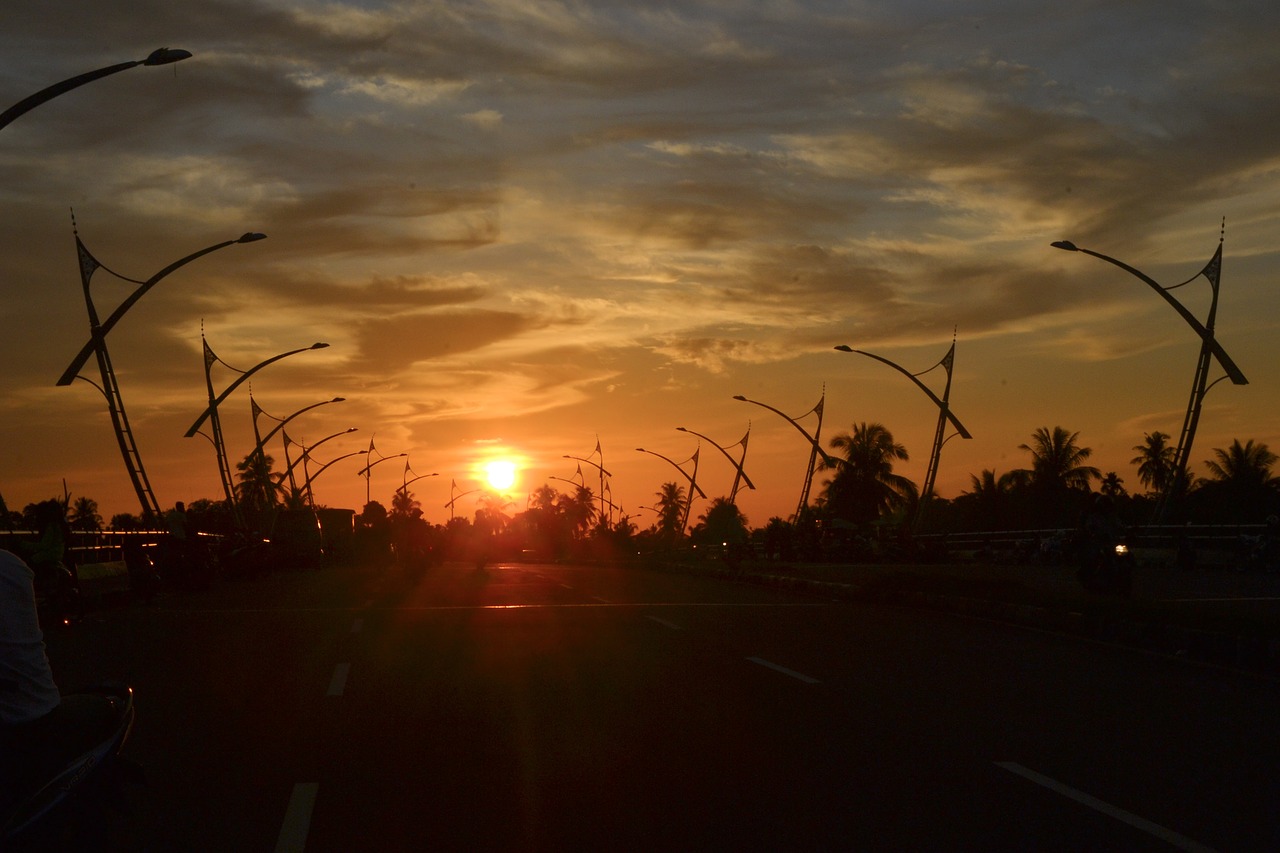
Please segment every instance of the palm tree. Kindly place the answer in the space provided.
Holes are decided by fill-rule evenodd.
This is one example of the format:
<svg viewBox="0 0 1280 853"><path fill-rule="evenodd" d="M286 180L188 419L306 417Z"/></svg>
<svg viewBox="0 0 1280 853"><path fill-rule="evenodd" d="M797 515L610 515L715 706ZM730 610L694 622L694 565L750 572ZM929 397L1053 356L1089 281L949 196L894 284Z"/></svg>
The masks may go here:
<svg viewBox="0 0 1280 853"><path fill-rule="evenodd" d="M747 539L748 527L747 519L740 509L726 497L718 497L713 500L705 513L699 519L701 523L699 531L703 540L710 543L722 543L737 545L745 543Z"/></svg>
<svg viewBox="0 0 1280 853"><path fill-rule="evenodd" d="M830 447L842 454L843 460L833 478L827 482L824 495L828 510L837 517L858 523L870 523L885 514L908 507L917 499L917 488L909 478L892 473L894 460L906 461L909 457L904 446L895 442L892 435L881 423L856 423L852 433L839 433L830 440Z"/></svg>
<svg viewBox="0 0 1280 853"><path fill-rule="evenodd" d="M1084 464L1092 454L1092 449L1078 445L1078 432L1071 433L1058 425L1051 430L1047 427L1039 427L1033 434L1031 444L1020 444L1019 449L1029 451L1032 456L1032 467L1027 470L1030 486L1047 491L1072 490L1088 491L1091 481L1101 479L1101 472L1096 468Z"/></svg>
<svg viewBox="0 0 1280 853"><path fill-rule="evenodd" d="M80 497L75 499L72 506L69 520L73 530L95 531L102 529L102 518L98 511L98 503L89 497Z"/></svg>
<svg viewBox="0 0 1280 853"><path fill-rule="evenodd" d="M1099 493L1112 497L1123 497L1128 494L1123 485L1123 479L1119 477L1116 472L1108 472L1101 480L1099 488Z"/></svg>
<svg viewBox="0 0 1280 853"><path fill-rule="evenodd" d="M1010 508L1011 495L1015 488L1025 484L1025 477L1018 471L1007 472L998 476L994 470L985 469L978 475L970 475L972 489L963 493L957 500L957 505L968 507L972 522L982 529L994 530L1005 527Z"/></svg>
<svg viewBox="0 0 1280 853"><path fill-rule="evenodd" d="M1224 522L1243 522L1258 521L1280 510L1280 480L1271 471L1280 457L1270 451L1266 444L1249 440L1242 445L1236 438L1228 449L1214 448L1214 459L1205 462L1211 477L1199 481L1196 497L1202 502L1202 513L1213 520Z"/></svg>
<svg viewBox="0 0 1280 853"><path fill-rule="evenodd" d="M390 514L392 519L398 519L407 520L415 517L415 509L420 516L421 512L420 502L413 498L412 493L407 489L396 490L393 496Z"/></svg>
<svg viewBox="0 0 1280 853"><path fill-rule="evenodd" d="M596 516L595 498L590 488L583 486L577 486L574 495L561 495L557 498L556 505L572 531L575 538L580 538L586 534Z"/></svg>
<svg viewBox="0 0 1280 853"><path fill-rule="evenodd" d="M684 533L680 526L684 511L685 489L674 482L668 482L663 484L660 491L656 493L658 516L658 531L659 537L665 540L676 540Z"/></svg>
<svg viewBox="0 0 1280 853"><path fill-rule="evenodd" d="M1133 447L1138 455L1131 460L1131 464L1136 465L1140 481L1147 487L1150 493L1162 494L1171 483L1174 474L1175 456L1175 448L1168 444L1169 435L1157 430L1144 435L1144 443Z"/></svg>
<svg viewBox="0 0 1280 853"><path fill-rule="evenodd" d="M237 497L241 505L251 517L257 519L259 529L265 529L269 514L278 504L285 490L281 482L282 477L272 472L274 461L273 457L260 451L256 451L246 456L237 466L239 482L236 487Z"/></svg>

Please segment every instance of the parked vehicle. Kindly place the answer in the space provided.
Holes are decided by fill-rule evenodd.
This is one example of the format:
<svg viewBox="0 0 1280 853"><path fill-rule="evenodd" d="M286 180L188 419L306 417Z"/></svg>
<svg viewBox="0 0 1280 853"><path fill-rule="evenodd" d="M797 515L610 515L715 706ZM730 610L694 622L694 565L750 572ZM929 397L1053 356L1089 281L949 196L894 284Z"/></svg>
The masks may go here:
<svg viewBox="0 0 1280 853"><path fill-rule="evenodd" d="M309 509L280 510L276 513L268 539L270 559L276 568L295 568L318 569L324 564L326 556L326 544L322 525L317 511Z"/></svg>

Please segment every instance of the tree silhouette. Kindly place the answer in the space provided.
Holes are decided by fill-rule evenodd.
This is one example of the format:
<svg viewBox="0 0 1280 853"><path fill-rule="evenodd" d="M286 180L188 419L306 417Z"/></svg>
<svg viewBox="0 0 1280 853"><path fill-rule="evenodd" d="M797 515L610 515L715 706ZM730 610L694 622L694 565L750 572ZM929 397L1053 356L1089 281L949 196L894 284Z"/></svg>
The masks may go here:
<svg viewBox="0 0 1280 853"><path fill-rule="evenodd" d="M701 541L717 544L741 545L747 541L748 529L746 516L726 497L718 497L713 500L705 513L701 516L698 537Z"/></svg>
<svg viewBox="0 0 1280 853"><path fill-rule="evenodd" d="M1139 479L1148 489L1150 493L1163 494L1167 486L1171 484L1174 472L1176 449L1168 444L1170 436L1160 431L1144 434L1144 443L1133 447L1137 454L1130 463L1136 465Z"/></svg>
<svg viewBox="0 0 1280 853"><path fill-rule="evenodd" d="M655 495L658 514L657 532L660 540L670 543L675 541L684 536L681 523L684 515L685 489L674 482L668 482L663 484L660 491Z"/></svg>
<svg viewBox="0 0 1280 853"><path fill-rule="evenodd" d="M908 508L917 498L917 488L910 479L893 473L893 461L905 461L909 458L906 448L895 441L890 431L880 423L856 423L852 433L839 433L830 440L830 447L842 455L844 463L836 466L836 474L827 482L824 494L827 510L835 517L861 524L869 523L888 513Z"/></svg>
<svg viewBox="0 0 1280 853"><path fill-rule="evenodd" d="M1256 522L1280 510L1280 480L1272 472L1278 458L1265 444L1249 440L1242 444L1236 438L1227 449L1214 449L1214 458L1205 462L1211 478L1200 480L1195 495L1202 517L1219 522Z"/></svg>
<svg viewBox="0 0 1280 853"><path fill-rule="evenodd" d="M236 487L237 499L246 516L257 521L257 528L265 530L271 514L280 502L284 491L280 476L272 472L274 461L271 455L256 451L246 456L241 462L237 463L238 481Z"/></svg>
<svg viewBox="0 0 1280 853"><path fill-rule="evenodd" d="M69 516L69 520L72 530L95 531L102 529L102 519L98 509L98 503L93 499L83 496L75 499L72 504Z"/></svg>
<svg viewBox="0 0 1280 853"><path fill-rule="evenodd" d="M1092 454L1091 448L1078 446L1078 432L1069 432L1061 426L1041 427L1035 430L1030 444L1020 444L1019 449L1030 452L1032 456L1032 466L1028 471L1029 483L1031 487L1049 491L1056 491L1065 489L1088 490L1092 481L1101 479L1101 472L1096 468L1084 464Z"/></svg>

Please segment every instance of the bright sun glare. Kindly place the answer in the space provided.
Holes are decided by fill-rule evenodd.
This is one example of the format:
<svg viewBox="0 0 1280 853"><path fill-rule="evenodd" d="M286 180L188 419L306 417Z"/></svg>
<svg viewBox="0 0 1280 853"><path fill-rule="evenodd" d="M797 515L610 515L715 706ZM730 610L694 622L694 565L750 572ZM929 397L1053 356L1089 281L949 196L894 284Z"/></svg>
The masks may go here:
<svg viewBox="0 0 1280 853"><path fill-rule="evenodd" d="M492 488L500 491L504 491L512 487L515 483L517 470L514 462L507 460L495 460L488 463L485 467L487 481Z"/></svg>

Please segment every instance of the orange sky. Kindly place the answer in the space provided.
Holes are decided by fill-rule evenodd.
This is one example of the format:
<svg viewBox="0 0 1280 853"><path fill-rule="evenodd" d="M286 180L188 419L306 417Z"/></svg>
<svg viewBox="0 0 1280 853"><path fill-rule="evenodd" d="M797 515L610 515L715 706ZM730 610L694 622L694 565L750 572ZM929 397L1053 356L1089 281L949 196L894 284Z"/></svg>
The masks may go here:
<svg viewBox="0 0 1280 853"><path fill-rule="evenodd" d="M1246 387L1220 383L1208 395L1193 461L1239 437L1278 447L1276 309L1278 9L1242 3L1204 15L1199 4L1076 4L1047 10L995 2L894 4L880 9L819 3L650 5L472 2L385 7L355 3L136 5L126 10L24 0L7 5L0 106L56 81L169 45L195 54L178 65L130 70L59 97L0 130L5 305L0 312L0 493L12 508L69 491L97 499L104 515L138 509L99 394L87 383L53 384L89 334L68 209L87 247L106 268L138 281L195 250L257 230L268 239L217 251L172 274L130 310L107 339L142 458L161 505L221 495L211 445L182 435L206 405L200 329L220 358L239 369L319 340L331 345L269 366L251 380L254 400L276 418L338 395L347 400L302 414L285 428L301 444L356 426L316 452L319 463L365 448L407 456L413 474L439 473L412 486L430 521L447 520L450 488L475 489L483 461L505 455L523 466L512 500L555 477L570 479L599 441L613 499L646 526L655 492L677 472L639 446L683 462L699 445L680 425L730 446L751 429L746 469L758 488L738 500L753 525L795 511L808 454L803 438L775 414L732 398L742 394L798 417L825 395L824 439L861 421L881 421L912 454L899 472L923 479L937 411L906 378L877 361L832 350L839 343L878 353L917 373L935 365L957 336L952 407L975 437L946 444L937 488L954 498L980 470L1026 467L1020 445L1041 425L1078 430L1096 465L1138 490L1132 450L1152 429L1178 434L1199 342L1173 310L1138 280L1096 259L1048 247L1061 238L1122 259L1170 286L1196 276L1226 233L1217 336L1250 380ZM313 484L320 503L359 508L367 488L356 456L332 466ZM241 387L221 409L233 461L253 447L248 388ZM734 471L715 449L703 446L698 481L711 497L728 493ZM99 269L91 292L106 316L135 287ZM386 504L405 476L402 459L375 467L369 493ZM1203 277L1175 292L1199 317L1208 310ZM219 364L212 375L219 391L238 375ZM922 379L941 393L938 370Z"/></svg>

